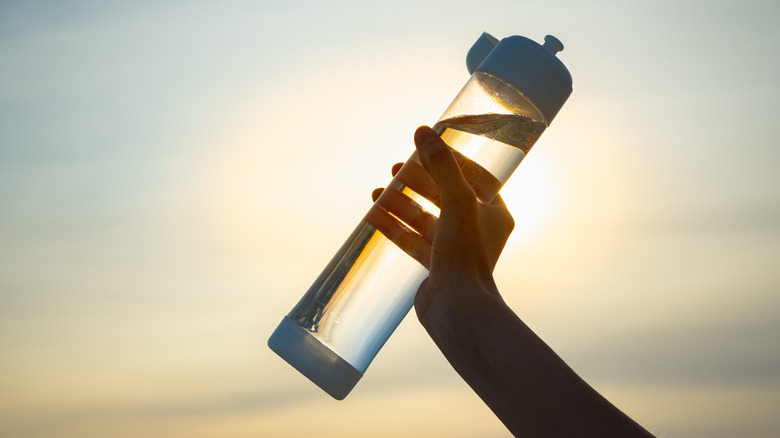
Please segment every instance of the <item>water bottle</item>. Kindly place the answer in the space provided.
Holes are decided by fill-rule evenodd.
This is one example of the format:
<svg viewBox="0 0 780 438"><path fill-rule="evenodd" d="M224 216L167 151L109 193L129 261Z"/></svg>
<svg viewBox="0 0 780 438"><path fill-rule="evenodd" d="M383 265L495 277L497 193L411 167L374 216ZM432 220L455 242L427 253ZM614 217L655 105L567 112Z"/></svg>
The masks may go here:
<svg viewBox="0 0 780 438"><path fill-rule="evenodd" d="M416 291L429 272L424 266L393 243L364 219L359 224L303 297L283 319L268 341L269 347L291 365L335 399L341 400L352 390L378 352L412 307ZM438 121L433 127L460 159L464 174L482 202L490 202L561 108L572 91L572 78L564 64L554 55L564 47L555 37L547 36L543 45L521 36L512 36L499 40L484 32L468 52L466 62L471 77ZM415 152L390 184L438 215L438 210L403 183L399 177L406 167L420 163Z"/></svg>

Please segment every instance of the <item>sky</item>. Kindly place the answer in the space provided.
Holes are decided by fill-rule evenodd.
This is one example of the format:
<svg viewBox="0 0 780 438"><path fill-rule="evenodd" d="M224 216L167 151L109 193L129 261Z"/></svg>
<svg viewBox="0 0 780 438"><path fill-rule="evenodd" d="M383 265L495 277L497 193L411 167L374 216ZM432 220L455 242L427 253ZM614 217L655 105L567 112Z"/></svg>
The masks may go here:
<svg viewBox="0 0 780 438"><path fill-rule="evenodd" d="M780 270L780 150L777 146L780 99L780 4L774 1L702 2L449 1L107 2L0 2L0 437L136 437L354 436L505 437L509 433L450 367L412 315L406 318L345 401L334 401L266 348L267 337L318 275L370 205L371 190L389 183L391 164L407 159L413 150L412 133L419 124L433 124L466 81L465 52L484 30L499 38L519 34L540 42L551 33L566 46L558 55L574 76L573 95L501 192L518 224L494 273L500 291L519 316L593 386L624 411L660 436L769 438L780 436Z"/></svg>

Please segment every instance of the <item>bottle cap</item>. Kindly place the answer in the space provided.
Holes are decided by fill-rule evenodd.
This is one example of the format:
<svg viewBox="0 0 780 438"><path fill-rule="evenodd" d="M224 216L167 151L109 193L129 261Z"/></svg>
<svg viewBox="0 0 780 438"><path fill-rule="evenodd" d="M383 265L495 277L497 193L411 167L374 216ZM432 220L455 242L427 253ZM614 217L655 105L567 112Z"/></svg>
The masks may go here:
<svg viewBox="0 0 780 438"><path fill-rule="evenodd" d="M572 78L568 70L555 54L563 49L563 44L556 38L550 35L546 36L544 46L523 36L512 36L499 40L487 33L483 33L470 50L467 56L467 65L470 75L479 70L499 77L516 87L532 101L542 112L548 125L559 111L572 92Z"/></svg>

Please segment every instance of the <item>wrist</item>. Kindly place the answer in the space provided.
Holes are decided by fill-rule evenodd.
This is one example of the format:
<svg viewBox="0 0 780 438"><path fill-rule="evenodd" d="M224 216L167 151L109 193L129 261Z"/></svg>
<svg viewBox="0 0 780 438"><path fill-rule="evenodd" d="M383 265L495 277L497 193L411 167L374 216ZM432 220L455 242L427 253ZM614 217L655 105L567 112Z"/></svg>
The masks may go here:
<svg viewBox="0 0 780 438"><path fill-rule="evenodd" d="M446 337L460 336L456 333L465 330L478 332L480 327L485 327L486 321L507 312L513 313L506 305L501 297L491 275L488 280L476 282L472 281L468 282L449 281L447 286L441 285L427 279L419 289L415 298L415 310L419 321L435 341L442 340Z"/></svg>

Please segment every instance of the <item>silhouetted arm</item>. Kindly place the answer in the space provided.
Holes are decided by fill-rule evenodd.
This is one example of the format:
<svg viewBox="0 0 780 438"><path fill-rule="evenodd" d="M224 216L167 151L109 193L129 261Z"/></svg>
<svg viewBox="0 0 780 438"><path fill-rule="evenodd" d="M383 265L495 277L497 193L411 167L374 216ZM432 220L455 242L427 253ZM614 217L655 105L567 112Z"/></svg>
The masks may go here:
<svg viewBox="0 0 780 438"><path fill-rule="evenodd" d="M600 395L585 382L504 303L492 282L463 282L457 285L449 284L445 289L430 280L418 293L415 306L420 321L452 366L515 436L540 437L571 437L576 436L599 437L615 437L652 436Z"/></svg>
<svg viewBox="0 0 780 438"><path fill-rule="evenodd" d="M400 208L402 217L417 233L401 226L390 230L387 222L378 227L403 249L420 259L423 254L430 274L417 291L415 306L417 317L449 362L514 435L532 437L563 437L576 436L599 437L640 437L653 436L604 398L583 380L504 303L493 279L493 269L515 223L499 195L491 204L481 203L463 175L455 158L443 141L429 127L420 127L415 134L415 142L422 166L432 178L415 190L427 195L442 208L438 219L425 216L420 220L412 207L395 195L381 197L382 191L375 191L376 209L395 213Z"/></svg>

